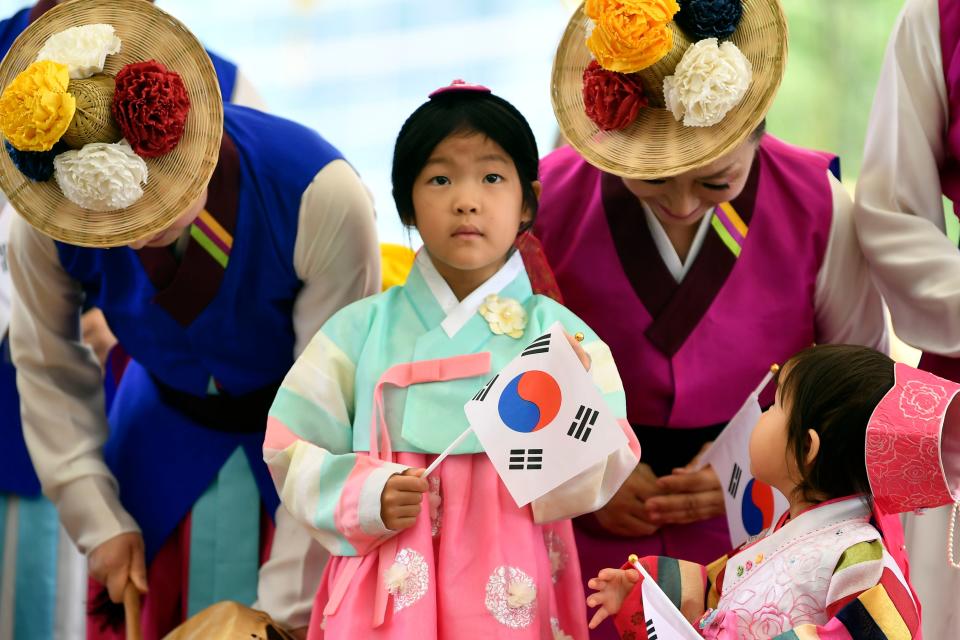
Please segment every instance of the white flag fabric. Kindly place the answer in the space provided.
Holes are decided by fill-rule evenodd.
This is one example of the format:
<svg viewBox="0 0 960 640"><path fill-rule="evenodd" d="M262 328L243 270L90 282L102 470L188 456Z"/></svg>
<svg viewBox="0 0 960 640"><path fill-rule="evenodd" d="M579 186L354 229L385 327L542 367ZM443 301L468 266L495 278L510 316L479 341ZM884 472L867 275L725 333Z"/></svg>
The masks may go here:
<svg viewBox="0 0 960 640"><path fill-rule="evenodd" d="M750 471L749 441L753 430L762 413L759 404L759 396L771 379L773 374L768 374L757 388L748 397L740 409L700 459L700 466L711 465L719 477L724 493L725 505L731 542L734 549L755 538L774 523L776 518L784 513L789 507L787 499L777 490L751 476Z"/></svg>
<svg viewBox="0 0 960 640"><path fill-rule="evenodd" d="M569 343L558 321L543 335L537 338L485 385L464 407L471 427L518 506L524 506L606 458L627 443L626 436Z"/></svg>
<svg viewBox="0 0 960 640"><path fill-rule="evenodd" d="M641 590L644 618L648 640L703 640L702 637L686 619L669 598L638 562L632 564L641 574Z"/></svg>

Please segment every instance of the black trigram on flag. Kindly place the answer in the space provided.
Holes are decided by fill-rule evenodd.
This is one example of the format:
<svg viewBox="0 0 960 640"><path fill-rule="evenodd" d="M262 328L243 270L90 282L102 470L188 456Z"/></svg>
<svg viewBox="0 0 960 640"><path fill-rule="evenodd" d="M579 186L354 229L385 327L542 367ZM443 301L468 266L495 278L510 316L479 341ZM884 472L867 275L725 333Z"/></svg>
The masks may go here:
<svg viewBox="0 0 960 640"><path fill-rule="evenodd" d="M498 378L499 374L492 379L483 387L481 388L473 398L474 401L479 401L481 402L485 400L490 390Z"/></svg>
<svg viewBox="0 0 960 640"><path fill-rule="evenodd" d="M541 336L535 340L521 353L521 357L526 356L543 353L547 353L549 350L550 338L550 334Z"/></svg>
<svg viewBox="0 0 960 640"><path fill-rule="evenodd" d="M543 449L510 449L509 470L538 470L542 469L543 453Z"/></svg>
<svg viewBox="0 0 960 640"><path fill-rule="evenodd" d="M735 462L730 478L728 488L728 492L732 497L736 498L740 480L742 475L742 469Z"/></svg>
<svg viewBox="0 0 960 640"><path fill-rule="evenodd" d="M597 410L590 409L581 404L575 418L566 434L586 443L592 431L592 427L595 423L599 414Z"/></svg>
<svg viewBox="0 0 960 640"><path fill-rule="evenodd" d="M647 636L648 640L657 640L657 634L652 619L648 619L646 622L646 628Z"/></svg>

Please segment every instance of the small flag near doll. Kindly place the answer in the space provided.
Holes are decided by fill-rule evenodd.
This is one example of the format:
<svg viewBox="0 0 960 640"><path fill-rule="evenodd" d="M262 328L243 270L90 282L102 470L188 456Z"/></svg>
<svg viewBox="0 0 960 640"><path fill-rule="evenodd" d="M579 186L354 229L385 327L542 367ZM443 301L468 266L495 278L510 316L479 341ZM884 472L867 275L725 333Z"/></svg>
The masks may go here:
<svg viewBox="0 0 960 640"><path fill-rule="evenodd" d="M518 506L525 506L611 455L627 442L626 437L569 342L558 321L548 331L534 340L511 362L482 386L464 407L471 427L427 469L427 475L471 432L475 434Z"/></svg>
<svg viewBox="0 0 960 640"><path fill-rule="evenodd" d="M753 478L750 472L749 445L751 434L762 413L759 404L759 396L778 369L774 366L761 383L748 397L740 409L700 459L701 468L709 464L717 474L724 491L724 497L732 548L736 548L753 539L771 526L777 517L789 508L788 500L776 489Z"/></svg>
<svg viewBox="0 0 960 640"><path fill-rule="evenodd" d="M696 631L657 583L643 567L636 555L631 555L628 561L630 565L640 573L642 604L647 640L702 640L702 636Z"/></svg>

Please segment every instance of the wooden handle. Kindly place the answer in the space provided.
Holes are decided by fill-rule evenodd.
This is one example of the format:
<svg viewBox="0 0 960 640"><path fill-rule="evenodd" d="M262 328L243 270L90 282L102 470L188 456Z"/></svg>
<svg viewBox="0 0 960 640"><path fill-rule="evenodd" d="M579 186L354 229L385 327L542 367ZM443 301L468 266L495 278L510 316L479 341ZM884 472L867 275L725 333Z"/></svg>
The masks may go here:
<svg viewBox="0 0 960 640"><path fill-rule="evenodd" d="M127 640L142 640L140 624L141 600L141 595L139 591L132 582L128 582L124 590L123 599L126 628L126 636Z"/></svg>

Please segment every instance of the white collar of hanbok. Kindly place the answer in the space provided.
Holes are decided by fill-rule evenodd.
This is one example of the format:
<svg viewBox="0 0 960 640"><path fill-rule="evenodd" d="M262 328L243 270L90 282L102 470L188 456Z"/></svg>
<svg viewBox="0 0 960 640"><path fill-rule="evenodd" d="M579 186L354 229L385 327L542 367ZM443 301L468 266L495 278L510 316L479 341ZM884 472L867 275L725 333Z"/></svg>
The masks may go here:
<svg viewBox="0 0 960 640"><path fill-rule="evenodd" d="M498 293L517 278L525 268L519 252L514 251L500 270L462 300L458 300L448 284L436 269L426 249L422 248L417 254L415 263L428 287L446 316L440 325L449 338L453 338L478 311L485 298L489 295Z"/></svg>
<svg viewBox="0 0 960 640"><path fill-rule="evenodd" d="M641 203L643 208L646 220L656 247L665 265L676 282L682 282L698 255L704 243L713 213L712 208L707 211L699 223L694 239L689 249L685 260L681 262L678 254L662 225L646 203Z"/></svg>

